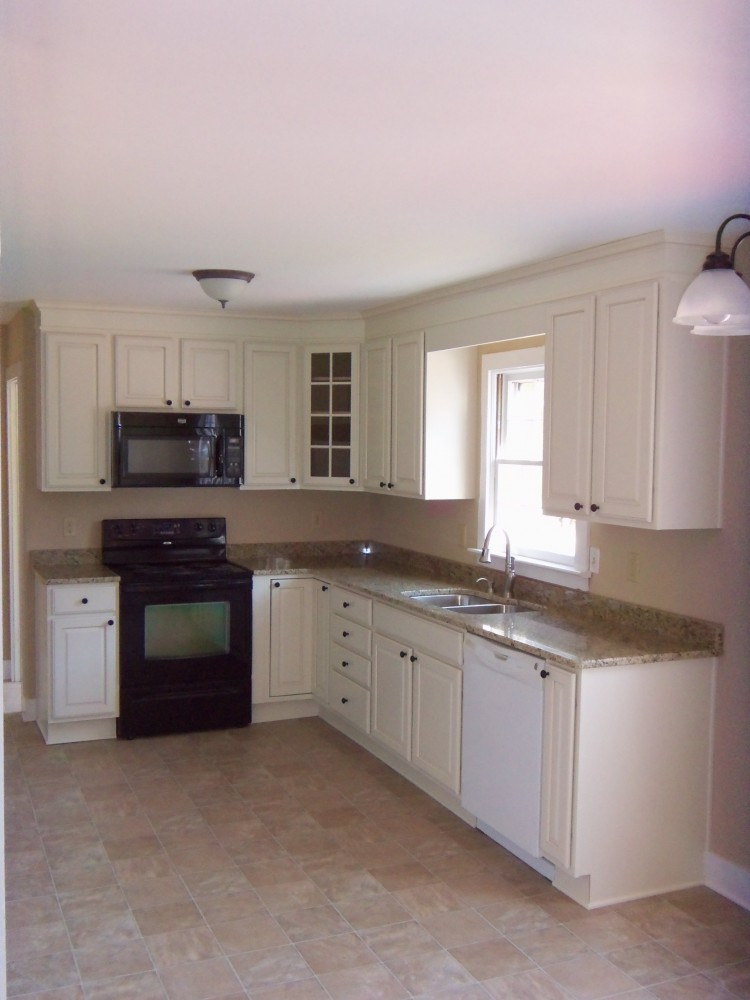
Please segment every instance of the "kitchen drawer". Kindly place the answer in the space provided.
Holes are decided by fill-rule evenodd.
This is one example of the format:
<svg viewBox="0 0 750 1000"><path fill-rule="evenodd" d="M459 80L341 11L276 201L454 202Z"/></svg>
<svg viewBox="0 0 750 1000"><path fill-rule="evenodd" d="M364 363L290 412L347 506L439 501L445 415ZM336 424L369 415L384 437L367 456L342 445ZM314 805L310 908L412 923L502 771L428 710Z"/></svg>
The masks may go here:
<svg viewBox="0 0 750 1000"><path fill-rule="evenodd" d="M370 688L370 671L371 667L370 660L335 643L331 643L331 664L334 670L351 679L366 688Z"/></svg>
<svg viewBox="0 0 750 1000"><path fill-rule="evenodd" d="M329 681L329 707L334 710L363 732L368 733L370 728L370 692L353 681L332 670Z"/></svg>
<svg viewBox="0 0 750 1000"><path fill-rule="evenodd" d="M411 614L387 605L376 603L373 616L374 627L377 631L432 655L444 661L459 666L463 663L463 631L428 620L420 615Z"/></svg>
<svg viewBox="0 0 750 1000"><path fill-rule="evenodd" d="M372 600L333 585L330 596L330 608L332 612L364 625L370 626L372 622Z"/></svg>
<svg viewBox="0 0 750 1000"><path fill-rule="evenodd" d="M330 635L332 640L356 652L369 657L371 650L371 632L369 628L350 621L336 614L332 614L330 622Z"/></svg>
<svg viewBox="0 0 750 1000"><path fill-rule="evenodd" d="M115 611L117 607L117 584L101 584L95 584L55 585L48 587L48 606L50 613L55 615L62 614L85 613L105 611Z"/></svg>

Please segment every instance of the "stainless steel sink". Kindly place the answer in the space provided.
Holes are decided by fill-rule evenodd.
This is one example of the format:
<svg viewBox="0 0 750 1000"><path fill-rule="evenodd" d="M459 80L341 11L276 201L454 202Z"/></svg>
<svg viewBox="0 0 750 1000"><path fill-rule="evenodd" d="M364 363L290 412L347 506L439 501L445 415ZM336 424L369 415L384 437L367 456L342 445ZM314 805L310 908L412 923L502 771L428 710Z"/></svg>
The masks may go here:
<svg viewBox="0 0 750 1000"><path fill-rule="evenodd" d="M404 594L410 599L419 604L464 614L499 614L520 613L524 610L515 603L505 602L499 602L493 597L461 592L452 593Z"/></svg>

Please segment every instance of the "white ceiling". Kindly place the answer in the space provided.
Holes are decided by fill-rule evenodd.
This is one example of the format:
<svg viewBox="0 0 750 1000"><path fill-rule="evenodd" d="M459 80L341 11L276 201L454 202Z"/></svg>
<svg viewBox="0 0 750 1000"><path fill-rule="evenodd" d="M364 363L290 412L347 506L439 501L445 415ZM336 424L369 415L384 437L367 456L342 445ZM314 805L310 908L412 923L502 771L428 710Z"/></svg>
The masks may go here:
<svg viewBox="0 0 750 1000"><path fill-rule="evenodd" d="M659 228L713 233L726 215L750 209L750 3L746 0L160 0L4 0L0 6L0 298L6 318L25 299L175 310L218 310L189 274L195 268L224 267L256 271L257 278L230 308L234 314L349 315L391 300L552 255Z"/></svg>

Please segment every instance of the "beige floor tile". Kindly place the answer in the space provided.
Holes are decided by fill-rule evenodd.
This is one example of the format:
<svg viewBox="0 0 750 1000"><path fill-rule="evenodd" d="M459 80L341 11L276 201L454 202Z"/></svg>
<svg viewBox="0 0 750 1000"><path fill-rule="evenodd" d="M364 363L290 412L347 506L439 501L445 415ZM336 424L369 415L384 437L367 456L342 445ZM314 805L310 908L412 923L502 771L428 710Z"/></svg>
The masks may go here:
<svg viewBox="0 0 750 1000"><path fill-rule="evenodd" d="M343 900L337 903L337 908L354 928L358 930L364 930L411 921L411 915L392 895L385 893L378 895L374 895L361 899Z"/></svg>
<svg viewBox="0 0 750 1000"><path fill-rule="evenodd" d="M497 978L487 980L482 984L489 995L494 1000L569 1000L569 996L547 973L540 969L536 968L530 970Z"/></svg>
<svg viewBox="0 0 750 1000"><path fill-rule="evenodd" d="M359 932L362 938L375 953L386 963L422 953L435 953L445 951L430 933L418 922L412 920L404 923L391 924Z"/></svg>
<svg viewBox="0 0 750 1000"><path fill-rule="evenodd" d="M660 1000L736 1000L736 994L731 993L724 988L722 984L706 975L699 974L694 975L651 986L649 991Z"/></svg>
<svg viewBox="0 0 750 1000"><path fill-rule="evenodd" d="M86 985L85 994L86 1000L167 1000L167 995L158 976L154 971L139 974L100 981Z"/></svg>
<svg viewBox="0 0 750 1000"><path fill-rule="evenodd" d="M539 964L543 965L578 955L589 950L586 944L565 927L559 924L551 926L517 932L508 933L507 937L521 950Z"/></svg>
<svg viewBox="0 0 750 1000"><path fill-rule="evenodd" d="M268 913L267 909L254 890L248 889L242 891L227 893L216 893L205 896L199 896L194 899L208 925L217 923L246 918L250 916Z"/></svg>
<svg viewBox="0 0 750 1000"><path fill-rule="evenodd" d="M255 950L271 948L288 944L289 938L275 919L269 915L258 914L227 922L213 923L211 929L226 955Z"/></svg>
<svg viewBox="0 0 750 1000"><path fill-rule="evenodd" d="M742 1000L750 1000L750 960L711 970L710 976L719 982L727 989Z"/></svg>
<svg viewBox="0 0 750 1000"><path fill-rule="evenodd" d="M594 951L605 953L618 949L643 944L649 940L645 932L625 917L615 912L599 911L565 922L565 926L590 947Z"/></svg>
<svg viewBox="0 0 750 1000"><path fill-rule="evenodd" d="M409 994L392 973L381 963L353 969L343 970L322 975L320 979L327 992L333 1000L408 1000Z"/></svg>
<svg viewBox="0 0 750 1000"><path fill-rule="evenodd" d="M83 983L122 976L152 971L153 965L150 954L142 939L113 944L102 943L76 950L75 957Z"/></svg>
<svg viewBox="0 0 750 1000"><path fill-rule="evenodd" d="M430 932L443 947L450 949L464 945L478 942L496 939L500 937L500 932L475 910L461 910L431 914L421 920L422 925Z"/></svg>
<svg viewBox="0 0 750 1000"><path fill-rule="evenodd" d="M72 950L67 949L51 955L35 956L7 963L7 991L10 998L79 984L80 980Z"/></svg>
<svg viewBox="0 0 750 1000"><path fill-rule="evenodd" d="M277 916L277 921L292 942L296 943L339 934L348 933L351 929L350 925L340 913L332 906L326 905L285 911Z"/></svg>
<svg viewBox="0 0 750 1000"><path fill-rule="evenodd" d="M356 933L350 932L297 943L298 949L316 975L366 966L378 962L378 958Z"/></svg>
<svg viewBox="0 0 750 1000"><path fill-rule="evenodd" d="M545 971L578 1000L596 1000L636 989L639 985L632 979L601 956L589 953L575 956L565 961L554 963L546 966Z"/></svg>
<svg viewBox="0 0 750 1000"><path fill-rule="evenodd" d="M251 993L264 987L276 986L313 978L313 973L306 961L296 947L290 945L283 947L252 951L232 956L230 960L233 968L244 988Z"/></svg>
<svg viewBox="0 0 750 1000"><path fill-rule="evenodd" d="M414 917L421 920L431 915L464 909L464 903L445 883L439 882L426 885L420 885L412 888L400 890L392 893Z"/></svg>
<svg viewBox="0 0 750 1000"><path fill-rule="evenodd" d="M146 943L154 965L159 969L210 958L223 957L223 951L212 930L201 925L184 929L150 936Z"/></svg>
<svg viewBox="0 0 750 1000"><path fill-rule="evenodd" d="M441 950L426 952L392 960L387 963L389 968L408 991L415 995L434 993L456 987L471 985L476 981L462 964L446 951Z"/></svg>
<svg viewBox="0 0 750 1000"><path fill-rule="evenodd" d="M185 902L170 902L155 906L139 908L132 911L141 932L144 936L165 933L203 924L203 917L193 901Z"/></svg>
<svg viewBox="0 0 750 1000"><path fill-rule="evenodd" d="M449 949L451 953L471 974L475 979L480 981L530 969L534 964L528 957L505 938L476 942Z"/></svg>
<svg viewBox="0 0 750 1000"><path fill-rule="evenodd" d="M317 885L310 879L305 878L298 881L279 884L258 886L255 890L263 902L272 913L278 913L303 907L325 905L328 901Z"/></svg>
<svg viewBox="0 0 750 1000"><path fill-rule="evenodd" d="M479 912L487 921L504 934L520 933L526 931L533 931L554 926L558 923L548 912L531 899L513 896L504 902L491 904L485 907L480 907Z"/></svg>
<svg viewBox="0 0 750 1000"><path fill-rule="evenodd" d="M607 957L613 964L641 985L648 986L661 982L691 975L696 971L692 964L656 942L649 939L648 942L632 947L617 950L610 953Z"/></svg>
<svg viewBox="0 0 750 1000"><path fill-rule="evenodd" d="M414 860L391 865L375 867L369 866L370 874L375 878L388 890L394 892L398 890L438 882L438 878L434 873L418 862Z"/></svg>
<svg viewBox="0 0 750 1000"><path fill-rule="evenodd" d="M243 998L249 995L258 1000L330 1000L330 996L316 978L301 981L286 983L277 986L263 987L258 990L253 990L252 994L242 993Z"/></svg>

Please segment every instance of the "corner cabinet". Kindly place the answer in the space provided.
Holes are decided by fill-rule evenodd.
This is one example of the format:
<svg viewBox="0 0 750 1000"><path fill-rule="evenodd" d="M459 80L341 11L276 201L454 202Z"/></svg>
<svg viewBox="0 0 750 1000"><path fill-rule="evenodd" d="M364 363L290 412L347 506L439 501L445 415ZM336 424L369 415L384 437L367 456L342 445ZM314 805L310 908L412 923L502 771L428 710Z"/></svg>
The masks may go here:
<svg viewBox="0 0 750 1000"><path fill-rule="evenodd" d="M115 737L118 696L117 585L108 583L45 585L37 580L36 600L37 606L37 688L36 703L37 723L47 744Z"/></svg>
<svg viewBox="0 0 750 1000"><path fill-rule="evenodd" d="M305 353L304 376L304 433L303 484L308 487L346 489L359 486L359 348L342 346L306 348Z"/></svg>
<svg viewBox="0 0 750 1000"><path fill-rule="evenodd" d="M381 493L430 499L462 499L476 496L475 463L477 377L476 356L473 350L465 349L426 353L424 333L418 332L370 341L363 347L363 488Z"/></svg>
<svg viewBox="0 0 750 1000"><path fill-rule="evenodd" d="M300 479L297 443L297 419L298 371L296 346L248 343L245 346L244 371L245 455L245 488L285 489L298 488Z"/></svg>
<svg viewBox="0 0 750 1000"><path fill-rule="evenodd" d="M43 491L106 491L111 488L110 451L110 413L112 409L112 368L111 341L107 335L42 332L39 343L40 397L38 486Z"/></svg>
<svg viewBox="0 0 750 1000"><path fill-rule="evenodd" d="M240 383L239 356L241 345L235 341L162 336L116 335L114 339L115 403L118 409L194 409L208 411L238 411L240 404Z"/></svg>
<svg viewBox="0 0 750 1000"><path fill-rule="evenodd" d="M555 864L554 885L586 907L597 907L702 883L707 828L714 660L693 659L590 668L576 672L548 663L545 682L542 771L541 846L543 856Z"/></svg>
<svg viewBox="0 0 750 1000"><path fill-rule="evenodd" d="M721 522L722 430L726 345L718 338L699 338L670 322L677 305L679 287L668 280L638 283L552 304L547 311L545 359L545 417L543 503L544 513L614 524L663 529L719 527Z"/></svg>

